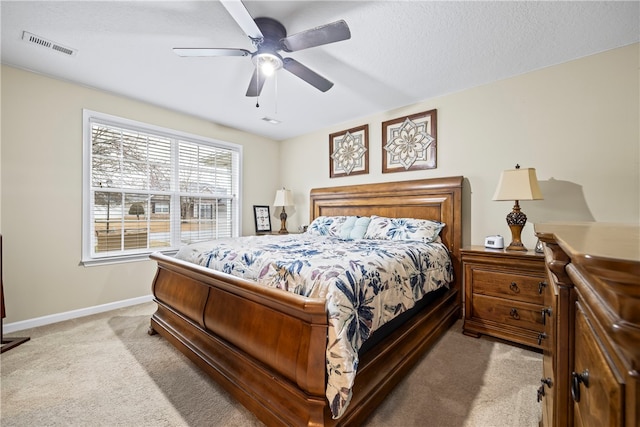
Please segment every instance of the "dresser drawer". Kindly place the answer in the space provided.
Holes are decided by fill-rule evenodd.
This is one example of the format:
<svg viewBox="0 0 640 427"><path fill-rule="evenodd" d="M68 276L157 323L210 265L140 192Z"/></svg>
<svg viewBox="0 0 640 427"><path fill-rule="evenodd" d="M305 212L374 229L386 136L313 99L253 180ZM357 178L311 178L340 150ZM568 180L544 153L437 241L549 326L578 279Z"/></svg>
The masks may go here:
<svg viewBox="0 0 640 427"><path fill-rule="evenodd" d="M574 405L574 419L576 425L588 427L597 427L602 426L619 427L623 425L622 411L624 410L623 397L623 391L619 374L609 364L603 348L599 344L599 340L582 309L580 303L576 303L575 330L575 362L571 388Z"/></svg>
<svg viewBox="0 0 640 427"><path fill-rule="evenodd" d="M507 325L539 333L543 331L541 308L537 305L483 295L474 294L472 308L473 312L471 317L474 319L480 319L488 321L492 321L503 325Z"/></svg>
<svg viewBox="0 0 640 427"><path fill-rule="evenodd" d="M544 281L544 276L528 275L520 273L517 274L479 268L468 269L472 276L474 294L493 296L518 301L542 305L544 300L543 296L540 292L540 282Z"/></svg>

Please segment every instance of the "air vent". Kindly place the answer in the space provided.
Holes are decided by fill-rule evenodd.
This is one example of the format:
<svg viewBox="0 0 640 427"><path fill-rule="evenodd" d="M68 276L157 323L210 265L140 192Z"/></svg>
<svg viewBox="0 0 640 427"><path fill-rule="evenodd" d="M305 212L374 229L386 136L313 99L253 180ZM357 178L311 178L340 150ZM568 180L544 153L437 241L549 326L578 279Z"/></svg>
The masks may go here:
<svg viewBox="0 0 640 427"><path fill-rule="evenodd" d="M279 120L267 117L264 117L260 120L262 120L275 125L281 123Z"/></svg>
<svg viewBox="0 0 640 427"><path fill-rule="evenodd" d="M33 34L26 31L23 31L22 39L27 42L38 45L45 48L50 49L69 56L75 56L77 52L75 49L63 46L62 45Z"/></svg>

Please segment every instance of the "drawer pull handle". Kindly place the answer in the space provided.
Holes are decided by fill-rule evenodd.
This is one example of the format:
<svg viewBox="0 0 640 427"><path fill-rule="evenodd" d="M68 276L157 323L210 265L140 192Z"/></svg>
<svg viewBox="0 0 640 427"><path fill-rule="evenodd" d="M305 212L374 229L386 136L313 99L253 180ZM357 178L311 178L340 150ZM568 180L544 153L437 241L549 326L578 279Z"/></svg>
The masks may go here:
<svg viewBox="0 0 640 427"><path fill-rule="evenodd" d="M540 281L538 285L538 290L539 294L542 294L544 289L547 285L548 284L544 281Z"/></svg>
<svg viewBox="0 0 640 427"><path fill-rule="evenodd" d="M543 308L541 311L543 325L546 325L546 316L551 317L552 313L552 309L550 308Z"/></svg>
<svg viewBox="0 0 640 427"><path fill-rule="evenodd" d="M511 282L510 286L508 287L515 293L519 293L520 291L520 290L516 282Z"/></svg>
<svg viewBox="0 0 640 427"><path fill-rule="evenodd" d="M546 378L541 379L541 384L542 382L543 386L545 385L550 388L552 387L553 383L551 378L548 377Z"/></svg>
<svg viewBox="0 0 640 427"><path fill-rule="evenodd" d="M582 373L579 374L575 372L572 372L572 380L571 391L572 397L575 402L580 402L580 383L583 383L588 389L589 385L589 372L586 368Z"/></svg>
<svg viewBox="0 0 640 427"><path fill-rule="evenodd" d="M521 319L520 318L519 314L516 308L511 308L510 312L510 316L514 319L517 320Z"/></svg>
<svg viewBox="0 0 640 427"><path fill-rule="evenodd" d="M538 334L538 341L537 339L538 345L541 345L542 341L542 340L547 338L547 334L543 332Z"/></svg>

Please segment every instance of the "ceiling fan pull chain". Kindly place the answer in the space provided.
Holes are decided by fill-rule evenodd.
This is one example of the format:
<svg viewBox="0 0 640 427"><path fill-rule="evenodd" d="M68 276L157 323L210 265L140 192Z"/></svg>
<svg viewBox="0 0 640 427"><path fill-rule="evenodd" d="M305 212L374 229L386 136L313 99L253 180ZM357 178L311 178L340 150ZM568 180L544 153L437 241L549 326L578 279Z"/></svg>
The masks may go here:
<svg viewBox="0 0 640 427"><path fill-rule="evenodd" d="M278 108L278 79L277 72L274 76L275 82L275 113L277 116Z"/></svg>
<svg viewBox="0 0 640 427"><path fill-rule="evenodd" d="M259 63L257 63L256 66L256 108L259 108L259 97L260 93L259 88L259 78L260 74Z"/></svg>

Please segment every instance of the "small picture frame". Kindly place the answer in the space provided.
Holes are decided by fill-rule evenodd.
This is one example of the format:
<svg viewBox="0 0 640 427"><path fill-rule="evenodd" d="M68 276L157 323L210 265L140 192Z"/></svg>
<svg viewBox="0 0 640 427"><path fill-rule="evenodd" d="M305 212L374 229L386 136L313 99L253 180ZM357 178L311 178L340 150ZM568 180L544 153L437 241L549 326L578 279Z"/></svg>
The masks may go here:
<svg viewBox="0 0 640 427"><path fill-rule="evenodd" d="M369 124L334 133L329 135L329 150L330 178L362 174L368 174L369 170L369 143L368 139L369 129L368 125Z"/></svg>
<svg viewBox="0 0 640 427"><path fill-rule="evenodd" d="M257 205L252 206L254 210L254 214L256 233L267 233L271 232L271 226L270 211L269 206Z"/></svg>

